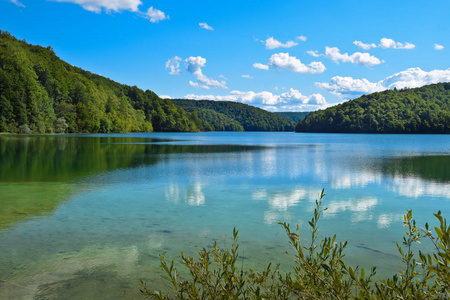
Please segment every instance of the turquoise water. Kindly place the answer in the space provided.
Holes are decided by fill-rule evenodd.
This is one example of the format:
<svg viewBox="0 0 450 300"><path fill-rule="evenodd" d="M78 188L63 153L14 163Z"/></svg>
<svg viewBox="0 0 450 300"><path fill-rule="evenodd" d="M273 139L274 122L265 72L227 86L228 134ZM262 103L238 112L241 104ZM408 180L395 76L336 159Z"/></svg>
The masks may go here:
<svg viewBox="0 0 450 300"><path fill-rule="evenodd" d="M215 240L221 245L229 245L234 226L240 231L240 251L244 268L259 268L268 261L280 263L283 270L289 270L289 259L284 252L291 250L279 222L301 225L303 236L307 238L307 222L310 218L320 191L325 188L324 206L328 207L320 224L322 237L337 234L339 240L348 240L347 259L352 265L379 266L379 276L393 275L400 266L395 242L400 242L403 232L402 215L411 208L419 225L434 221L432 214L441 209L444 216L450 216L450 135L361 135L229 132L218 133L168 133L31 137L0 136L0 241L0 298L26 299L39 298L67 299L74 298L132 299L139 296L139 279L143 279L152 286L163 287L158 255L163 253L177 261L181 251L191 256L203 247L209 248Z"/></svg>

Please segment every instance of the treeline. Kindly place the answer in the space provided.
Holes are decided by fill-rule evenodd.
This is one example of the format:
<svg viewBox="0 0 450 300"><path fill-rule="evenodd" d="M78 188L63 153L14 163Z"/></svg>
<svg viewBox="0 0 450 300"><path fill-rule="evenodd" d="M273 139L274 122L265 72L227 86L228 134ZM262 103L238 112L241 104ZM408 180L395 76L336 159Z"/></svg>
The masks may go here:
<svg viewBox="0 0 450 300"><path fill-rule="evenodd" d="M195 115L186 112L166 99L161 99L153 92L149 90L144 91L134 86L123 85L101 76L91 73L70 65L58 58L51 47L34 46L19 40L6 31L0 31L0 132L44 133L63 132L76 133L80 132L99 133L122 132L177 131L198 131L197 125L201 122Z"/></svg>
<svg viewBox="0 0 450 300"><path fill-rule="evenodd" d="M312 112L274 112L274 113L283 117L287 118L295 123L296 123L304 119L305 117L311 113Z"/></svg>
<svg viewBox="0 0 450 300"><path fill-rule="evenodd" d="M246 104L228 101L193 100L179 99L172 99L172 102L188 111L196 112L199 118L206 121L216 130L230 130L225 128L232 128L231 130L262 131L294 131L295 123L286 118L259 108L251 106ZM215 115L210 111L216 111ZM237 126L239 123L241 127Z"/></svg>
<svg viewBox="0 0 450 300"><path fill-rule="evenodd" d="M354 133L443 133L450 134L450 83L439 83L413 89L389 90L364 96L327 109L311 113L303 120L296 124L295 132L331 132Z"/></svg>

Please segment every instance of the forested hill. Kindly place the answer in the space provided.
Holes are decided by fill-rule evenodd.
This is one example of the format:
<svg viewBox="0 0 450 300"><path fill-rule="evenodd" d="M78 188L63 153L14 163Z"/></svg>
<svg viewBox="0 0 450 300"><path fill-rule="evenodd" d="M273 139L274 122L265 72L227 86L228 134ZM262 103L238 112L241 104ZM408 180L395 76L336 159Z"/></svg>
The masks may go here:
<svg viewBox="0 0 450 300"><path fill-rule="evenodd" d="M31 45L17 39L7 32L0 30L0 132L44 133L59 132L91 132L89 133L168 131L197 131L199 122L195 115L188 113L168 100L159 98L156 94L149 90L144 91L134 86L123 85L101 76L90 73L67 63L58 58L51 47L45 47Z"/></svg>
<svg viewBox="0 0 450 300"><path fill-rule="evenodd" d="M312 113L296 125L296 132L331 132L356 133L450 133L450 83L439 83L412 89L392 90L366 95L330 108Z"/></svg>
<svg viewBox="0 0 450 300"><path fill-rule="evenodd" d="M309 114L312 112L273 112L276 114L287 118L295 123L297 123L302 120Z"/></svg>
<svg viewBox="0 0 450 300"><path fill-rule="evenodd" d="M172 99L173 103L182 107L186 110L198 112L200 118L201 110L207 109L226 116L227 118L238 122L242 126L245 131L294 131L295 123L286 118L259 108L251 106L246 104L228 101L195 100L177 99ZM209 124L213 125L215 123L211 120L207 120Z"/></svg>

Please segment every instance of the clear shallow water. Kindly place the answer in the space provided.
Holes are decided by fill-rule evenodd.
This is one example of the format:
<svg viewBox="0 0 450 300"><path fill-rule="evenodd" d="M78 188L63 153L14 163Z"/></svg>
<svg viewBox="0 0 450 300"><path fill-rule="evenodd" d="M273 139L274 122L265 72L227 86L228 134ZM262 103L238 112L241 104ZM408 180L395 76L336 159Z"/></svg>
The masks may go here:
<svg viewBox="0 0 450 300"><path fill-rule="evenodd" d="M168 257L178 260L180 252L192 255L203 247L210 247L215 240L229 245L233 227L240 230L240 250L244 267L257 268L268 261L279 262L288 271L290 259L284 254L291 249L278 222L300 224L307 238L307 223L315 206L314 202L323 187L326 191L324 205L329 208L320 223L322 236L336 234L340 240L348 240L347 258L350 263L368 266L378 265L380 275L391 275L400 267L395 242L400 242L403 232L402 215L411 208L419 225L434 221L432 215L440 209L446 217L450 215L450 135L363 135L266 133L248 133L166 133L111 135L91 135L48 137L0 137L0 298L54 298L58 299L85 298L131 299L139 296L139 278L157 286L163 286L158 255L165 252Z"/></svg>

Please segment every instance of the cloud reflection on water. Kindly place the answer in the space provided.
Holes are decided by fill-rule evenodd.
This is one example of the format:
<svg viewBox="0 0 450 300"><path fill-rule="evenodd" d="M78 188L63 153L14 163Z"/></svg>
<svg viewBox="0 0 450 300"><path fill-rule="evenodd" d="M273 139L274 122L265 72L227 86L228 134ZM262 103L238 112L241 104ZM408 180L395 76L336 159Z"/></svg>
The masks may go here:
<svg viewBox="0 0 450 300"><path fill-rule="evenodd" d="M176 184L172 183L165 189L165 196L167 201L176 204L181 203L181 199L190 205L195 206L205 205L205 196L202 190L203 184L198 181L192 185L188 185L184 190L180 192L180 184Z"/></svg>

